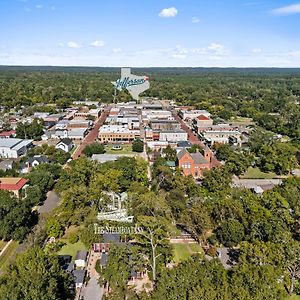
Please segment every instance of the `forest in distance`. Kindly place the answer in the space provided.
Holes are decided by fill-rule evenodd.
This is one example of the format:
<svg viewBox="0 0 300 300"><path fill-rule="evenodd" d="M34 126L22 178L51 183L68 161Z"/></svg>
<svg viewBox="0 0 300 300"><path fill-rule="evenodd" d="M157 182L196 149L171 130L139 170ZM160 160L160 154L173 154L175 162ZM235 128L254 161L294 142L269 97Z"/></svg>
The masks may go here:
<svg viewBox="0 0 300 300"><path fill-rule="evenodd" d="M150 77L151 88L141 95L162 99L175 100L177 104L192 105L200 109L207 109L215 119L219 118L226 121L238 116L242 117L251 118L260 126L270 131L287 136L298 141L300 134L300 109L299 105L300 89L300 69L260 68L241 69L237 68L132 68L133 73L146 75ZM1 105L6 108L26 106L31 107L46 103L53 103L58 108L66 108L75 100L87 99L107 103L112 102L114 90L111 82L116 80L120 75L120 68L72 67L46 67L0 66L0 85ZM117 101L130 101L131 97L125 90L117 94ZM48 106L41 109L48 110Z"/></svg>

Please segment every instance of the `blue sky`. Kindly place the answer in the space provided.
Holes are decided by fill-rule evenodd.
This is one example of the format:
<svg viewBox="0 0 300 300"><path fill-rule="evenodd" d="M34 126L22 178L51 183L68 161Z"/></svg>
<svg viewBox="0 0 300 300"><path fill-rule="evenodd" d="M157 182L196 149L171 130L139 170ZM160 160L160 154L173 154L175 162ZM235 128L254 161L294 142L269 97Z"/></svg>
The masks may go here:
<svg viewBox="0 0 300 300"><path fill-rule="evenodd" d="M130 66L134 67L151 66L232 67L300 67L300 1L272 0L122 0L0 0L0 64L13 65L49 65L84 66Z"/></svg>

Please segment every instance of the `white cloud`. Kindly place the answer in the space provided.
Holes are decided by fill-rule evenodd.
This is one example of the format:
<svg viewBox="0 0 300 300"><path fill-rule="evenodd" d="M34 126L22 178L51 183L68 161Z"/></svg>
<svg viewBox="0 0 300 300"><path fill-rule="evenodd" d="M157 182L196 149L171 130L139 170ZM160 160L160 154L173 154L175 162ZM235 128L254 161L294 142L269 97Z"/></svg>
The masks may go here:
<svg viewBox="0 0 300 300"><path fill-rule="evenodd" d="M67 46L70 48L75 48L73 49L77 48L80 48L81 46L81 45L75 42L71 41L67 43Z"/></svg>
<svg viewBox="0 0 300 300"><path fill-rule="evenodd" d="M162 9L160 13L159 12L159 17L168 18L176 17L177 13L178 15L178 11L175 7L172 7L168 8Z"/></svg>
<svg viewBox="0 0 300 300"><path fill-rule="evenodd" d="M218 61L222 60L222 57L218 56L209 56L208 58L209 60Z"/></svg>
<svg viewBox="0 0 300 300"><path fill-rule="evenodd" d="M262 53L262 49L258 48L254 48L254 50L253 48L251 52L255 54L257 54Z"/></svg>
<svg viewBox="0 0 300 300"><path fill-rule="evenodd" d="M184 54L174 54L173 53L172 58L177 59L185 59L186 57L186 55Z"/></svg>
<svg viewBox="0 0 300 300"><path fill-rule="evenodd" d="M196 17L192 17L192 23L195 24L199 23L201 21Z"/></svg>
<svg viewBox="0 0 300 300"><path fill-rule="evenodd" d="M113 54L114 53L118 53L122 52L122 49L120 48L116 48L112 49Z"/></svg>
<svg viewBox="0 0 300 300"><path fill-rule="evenodd" d="M90 44L92 47L99 48L103 47L105 44L105 42L101 40L96 40L94 41Z"/></svg>
<svg viewBox="0 0 300 300"><path fill-rule="evenodd" d="M51 11L55 11L56 9L56 7L55 6L51 6Z"/></svg>
<svg viewBox="0 0 300 300"><path fill-rule="evenodd" d="M208 49L213 51L216 52L222 51L224 48L224 46L220 44L215 43L211 43L210 46L207 47Z"/></svg>
<svg viewBox="0 0 300 300"><path fill-rule="evenodd" d="M42 9L43 7L43 5L39 4L35 6L37 9Z"/></svg>
<svg viewBox="0 0 300 300"><path fill-rule="evenodd" d="M300 12L300 3L296 4L285 6L275 9L274 9L270 12L273 13L275 15L286 15L299 14Z"/></svg>
<svg viewBox="0 0 300 300"><path fill-rule="evenodd" d="M60 47L64 47L64 43L61 43L61 42L57 45Z"/></svg>

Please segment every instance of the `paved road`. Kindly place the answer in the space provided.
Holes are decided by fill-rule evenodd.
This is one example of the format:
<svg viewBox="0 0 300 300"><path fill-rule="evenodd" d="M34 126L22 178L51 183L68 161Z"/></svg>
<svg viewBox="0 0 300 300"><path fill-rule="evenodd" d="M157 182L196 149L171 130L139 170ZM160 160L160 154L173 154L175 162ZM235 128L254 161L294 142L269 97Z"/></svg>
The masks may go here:
<svg viewBox="0 0 300 300"><path fill-rule="evenodd" d="M50 191L47 193L47 197L44 203L38 210L39 214L43 214L50 213L58 204L60 200L59 196L53 191Z"/></svg>
<svg viewBox="0 0 300 300"><path fill-rule="evenodd" d="M80 297L83 297L84 300L101 300L103 296L104 290L98 283L99 278L99 274L96 272L95 268L97 260L99 260L102 254L98 253L94 253L92 250L90 254L87 269L89 277L90 275L90 279L87 284L87 285L83 287L80 293Z"/></svg>
<svg viewBox="0 0 300 300"><path fill-rule="evenodd" d="M86 146L93 143L97 138L98 136L99 129L104 123L109 114L109 109L103 112L96 122L94 127L88 134L84 139L80 146L76 149L72 156L73 159L78 159L81 155Z"/></svg>
<svg viewBox="0 0 300 300"><path fill-rule="evenodd" d="M91 277L91 278L86 286L82 289L81 294L81 298L82 296L84 300L101 300L103 296L103 288L99 286L98 282L98 278L94 276L95 277Z"/></svg>
<svg viewBox="0 0 300 300"><path fill-rule="evenodd" d="M188 139L192 144L196 144L201 146L202 148L206 148L205 147L204 143L200 141L197 135L186 125L184 121L180 118L175 110L173 110L172 113L173 117L181 124L181 128L188 133Z"/></svg>

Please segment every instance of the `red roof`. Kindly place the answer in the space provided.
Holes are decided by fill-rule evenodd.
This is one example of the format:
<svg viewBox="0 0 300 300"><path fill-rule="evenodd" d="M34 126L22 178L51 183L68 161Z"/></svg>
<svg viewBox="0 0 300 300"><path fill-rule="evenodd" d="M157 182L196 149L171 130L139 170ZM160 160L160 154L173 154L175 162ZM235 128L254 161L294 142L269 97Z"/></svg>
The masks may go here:
<svg viewBox="0 0 300 300"><path fill-rule="evenodd" d="M16 130L12 130L8 131L4 131L0 133L0 137L4 137L8 136L9 137L15 134L16 134Z"/></svg>
<svg viewBox="0 0 300 300"><path fill-rule="evenodd" d="M29 180L27 180L23 178L0 178L0 189L3 190L13 191L16 190L18 191L21 190L28 181Z"/></svg>
<svg viewBox="0 0 300 300"><path fill-rule="evenodd" d="M197 119L202 120L210 120L210 118L205 116L206 115L201 115L197 117Z"/></svg>

